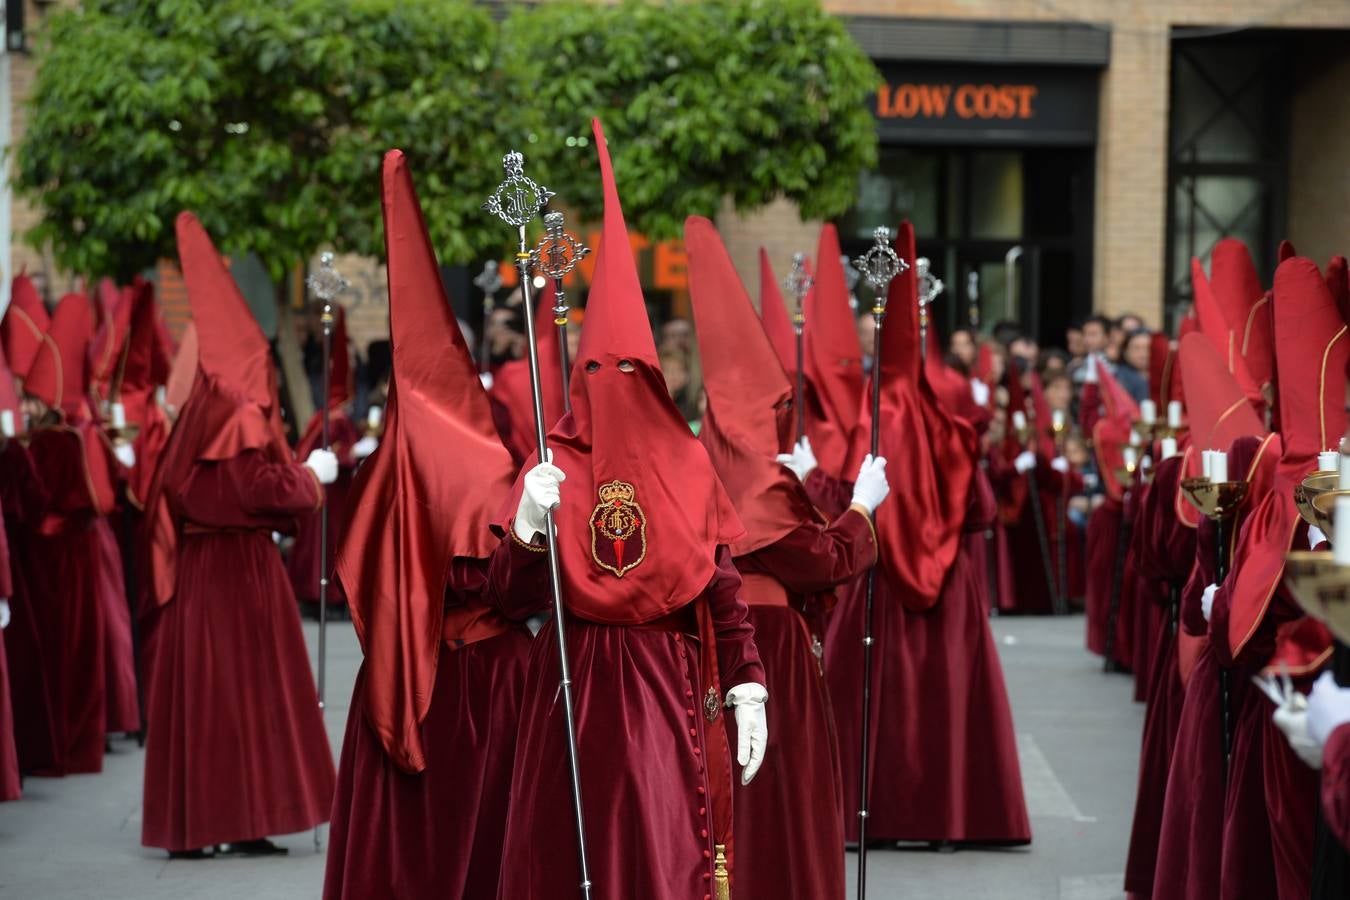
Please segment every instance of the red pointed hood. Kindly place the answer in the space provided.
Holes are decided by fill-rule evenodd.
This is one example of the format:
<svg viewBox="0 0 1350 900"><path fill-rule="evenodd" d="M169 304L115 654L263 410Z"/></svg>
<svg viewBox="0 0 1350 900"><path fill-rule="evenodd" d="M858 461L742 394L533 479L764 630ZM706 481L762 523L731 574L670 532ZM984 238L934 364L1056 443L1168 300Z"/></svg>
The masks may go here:
<svg viewBox="0 0 1350 900"><path fill-rule="evenodd" d="M716 547L739 541L745 532L705 452L670 399L659 364L604 135L598 121L592 121L604 192L604 221L570 393L571 410L551 431L549 441L556 463L568 476L557 518L565 599L574 612L588 620L612 624L645 623L687 605L705 590L714 571ZM504 508L507 517L515 511L515 499Z"/></svg>
<svg viewBox="0 0 1350 900"><path fill-rule="evenodd" d="M190 321L184 331L177 350L173 358L166 383L166 405L176 411L181 411L189 398L198 368L198 346L196 324Z"/></svg>
<svg viewBox="0 0 1350 900"><path fill-rule="evenodd" d="M22 426L21 407L15 376L9 367L3 352L3 346L0 344L0 410L8 410L13 414L15 422L15 428L19 430Z"/></svg>
<svg viewBox="0 0 1350 900"><path fill-rule="evenodd" d="M782 367L790 379L795 377L795 371L797 367L794 330L790 320L786 304L773 270L766 250L762 246L759 251L760 297L760 316L763 328Z"/></svg>
<svg viewBox="0 0 1350 900"><path fill-rule="evenodd" d="M807 431L822 470L836 477L852 478L855 473L844 471L849 439L857 425L863 397L862 353L843 269L837 233L833 225L827 223L821 231L817 252L816 271L812 287L805 300L805 369L808 382L816 397L808 398Z"/></svg>
<svg viewBox="0 0 1350 900"><path fill-rule="evenodd" d="M1347 261L1344 256L1336 255L1329 262L1326 273L1327 285L1345 322L1350 323L1350 271L1347 267Z"/></svg>
<svg viewBox="0 0 1350 900"><path fill-rule="evenodd" d="M498 438L473 357L449 303L404 153L395 149L384 156L382 190L389 286L392 365L381 445L355 474L348 500L348 516L336 566L366 658L365 716L393 763L405 771L421 772L427 764L419 729L432 699L442 633L445 579L454 557L487 558L497 542L487 526L510 489L513 473L511 457Z"/></svg>
<svg viewBox="0 0 1350 900"><path fill-rule="evenodd" d="M731 548L734 556L744 555L771 544L816 516L796 476L774 459L789 448L792 441L792 387L765 332L758 326L756 313L718 233L708 219L690 216L685 223L689 284L708 401L700 438L748 533Z"/></svg>
<svg viewBox="0 0 1350 900"><path fill-rule="evenodd" d="M517 460L527 458L535 451L537 440L533 415L533 400L527 359L509 360L499 368L493 381L492 396L509 411L510 429L503 439ZM553 308L556 304L556 295L552 279L548 279L545 288L539 292L534 315L536 342L546 427L550 428L562 418L565 408L562 386L559 343Z"/></svg>
<svg viewBox="0 0 1350 900"><path fill-rule="evenodd" d="M43 343L35 357L24 382L24 391L41 400L49 407L60 410L68 416L78 415L88 409L87 394L89 382L88 351L92 321L92 311L88 299L82 294L69 294L62 298L55 311Z"/></svg>
<svg viewBox="0 0 1350 900"><path fill-rule="evenodd" d="M131 287L129 332L123 364L116 380L119 396L124 400L135 395L151 395L156 387L167 383L171 365L168 352L159 325L159 310L156 302L153 283L137 277Z"/></svg>
<svg viewBox="0 0 1350 900"><path fill-rule="evenodd" d="M104 279L99 283L97 307L102 310L90 348L93 384L102 399L111 399L113 390L113 383L121 367L130 331L133 308L135 300L133 287L128 286L119 290L110 279Z"/></svg>
<svg viewBox="0 0 1350 900"><path fill-rule="evenodd" d="M1162 332L1155 332L1151 338L1149 364L1149 378L1150 398L1156 406L1160 417L1165 415L1168 402L1173 398L1177 380L1176 369L1176 351L1168 335Z"/></svg>
<svg viewBox="0 0 1350 900"><path fill-rule="evenodd" d="M1335 297L1313 260L1293 256L1278 265L1274 282L1275 339L1281 454L1270 489L1244 525L1242 539L1230 579L1229 645L1235 658L1258 631L1284 572L1284 554L1292 548L1301 520L1292 498L1293 487L1316 468L1318 452L1335 447L1345 431L1346 364L1350 357L1350 338Z"/></svg>
<svg viewBox="0 0 1350 900"><path fill-rule="evenodd" d="M10 302L0 323L0 336L5 356L15 377L24 379L40 347L50 323L49 315L32 282L26 275L20 275L13 279Z"/></svg>
<svg viewBox="0 0 1350 900"><path fill-rule="evenodd" d="M903 221L895 245L896 253L911 266L889 284L887 313L878 350L878 364L881 383L880 455L886 458L895 496L877 509L875 516L881 564L907 609L926 610L938 602L946 576L956 556L965 519L969 491L975 475L976 439L972 428L943 409L925 377L920 350L913 225ZM851 474L868 448L871 424L870 408L856 427L849 469Z"/></svg>
<svg viewBox="0 0 1350 900"><path fill-rule="evenodd" d="M1274 364L1270 302L1247 247L1240 241L1226 237L1217 243L1211 255L1211 289L1233 334L1236 350L1258 390L1272 382Z"/></svg>
<svg viewBox="0 0 1350 900"><path fill-rule="evenodd" d="M1232 282L1224 293L1217 292L1212 281L1206 278L1199 259L1192 259L1192 277L1195 312L1201 331L1219 352L1231 374L1242 388L1248 400L1258 412L1264 413L1265 404L1259 385L1250 372L1241 351L1242 341L1251 304L1243 302L1241 293L1232 289Z"/></svg>

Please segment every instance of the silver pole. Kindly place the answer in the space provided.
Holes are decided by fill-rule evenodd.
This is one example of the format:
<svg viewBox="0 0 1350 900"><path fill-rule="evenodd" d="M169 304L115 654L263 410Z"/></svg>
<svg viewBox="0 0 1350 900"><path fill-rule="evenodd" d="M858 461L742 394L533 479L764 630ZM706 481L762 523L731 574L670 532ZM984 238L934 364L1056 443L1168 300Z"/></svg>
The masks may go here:
<svg viewBox="0 0 1350 900"><path fill-rule="evenodd" d="M555 305L552 309L559 347L562 393L565 411L571 412L569 389L571 365L568 343L568 320L569 308L566 301L564 279L590 251L587 247L565 230L563 213L552 211L544 215L546 233L530 254L531 264L543 274L553 279L555 292Z"/></svg>
<svg viewBox="0 0 1350 900"><path fill-rule="evenodd" d="M783 286L795 300L793 319L796 363L794 396L797 424L797 441L801 441L806 434L806 406L804 396L804 300L813 283L813 279L806 269L806 253L794 253L791 271L784 277Z"/></svg>

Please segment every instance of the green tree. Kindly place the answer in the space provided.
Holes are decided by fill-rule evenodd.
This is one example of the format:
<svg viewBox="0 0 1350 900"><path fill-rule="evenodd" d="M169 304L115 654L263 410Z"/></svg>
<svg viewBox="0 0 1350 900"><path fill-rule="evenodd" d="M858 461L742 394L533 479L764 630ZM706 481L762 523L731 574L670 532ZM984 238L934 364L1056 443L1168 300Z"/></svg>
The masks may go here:
<svg viewBox="0 0 1350 900"><path fill-rule="evenodd" d="M804 217L831 217L844 212L855 200L859 173L876 165L877 137L867 101L880 76L837 19L824 12L817 0L625 0L613 5L577 0L559 0L538 6L518 8L505 22L504 45L507 56L526 61L533 107L545 111L547 120L520 149L538 164L538 173L563 202L589 220L599 219L602 203L590 140L589 118L597 115L605 125L630 224L655 239L677 236L687 214L715 215L725 196L747 212L782 195L796 202Z"/></svg>
<svg viewBox="0 0 1350 900"><path fill-rule="evenodd" d="M379 202L381 156L387 148L402 147L410 158L435 244L446 262L464 262L501 249L501 229L486 219L478 205L500 178L500 129L520 131L514 80L498 49L498 27L480 6L459 0L93 0L52 17L41 39L41 62L31 99L28 129L15 151L17 190L42 208L44 218L26 237L36 245L50 244L59 264L72 271L124 277L174 253L172 220L182 208L195 211L227 254L257 253L276 281L322 246L382 256Z"/></svg>

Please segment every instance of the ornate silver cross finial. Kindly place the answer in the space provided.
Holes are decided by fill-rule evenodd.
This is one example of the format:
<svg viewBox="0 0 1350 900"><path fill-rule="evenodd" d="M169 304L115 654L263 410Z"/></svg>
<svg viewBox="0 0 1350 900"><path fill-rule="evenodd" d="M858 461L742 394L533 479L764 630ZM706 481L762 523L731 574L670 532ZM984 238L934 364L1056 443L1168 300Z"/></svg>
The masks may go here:
<svg viewBox="0 0 1350 900"><path fill-rule="evenodd" d="M499 263L495 260L487 260L481 273L475 277L473 283L484 293L486 301L489 305L503 284L499 271Z"/></svg>
<svg viewBox="0 0 1350 900"><path fill-rule="evenodd" d="M566 327L569 308L566 303L563 280L591 250L566 230L563 213L552 211L544 215L545 233L535 248L530 251L531 262L536 269L545 275L554 279L556 304L553 308L556 326Z"/></svg>
<svg viewBox="0 0 1350 900"><path fill-rule="evenodd" d="M522 227L535 218L554 193L526 176L523 169L524 157L519 152L511 151L504 156L503 162L506 178L482 206L484 210L497 216L510 225Z"/></svg>
<svg viewBox="0 0 1350 900"><path fill-rule="evenodd" d="M874 292L874 305L872 311L874 315L884 314L889 284L896 276L909 269L909 264L898 255L890 245L891 233L889 228L882 226L875 230L873 244L864 255L855 260L855 264Z"/></svg>
<svg viewBox="0 0 1350 900"><path fill-rule="evenodd" d="M916 261L918 302L921 354L926 357L928 348L929 306L934 299L944 291L945 287L942 281L931 273L929 258L919 257Z"/></svg>
<svg viewBox="0 0 1350 900"><path fill-rule="evenodd" d="M332 301L349 288L350 282L338 272L334 265L334 254L330 252L323 252L320 256L320 264L318 269L310 274L306 279L306 286L314 295L326 305L331 305Z"/></svg>
<svg viewBox="0 0 1350 900"><path fill-rule="evenodd" d="M803 301L813 285L814 280L806 268L806 254L798 252L793 254L791 271L783 278L782 285L795 300L795 309L793 319L796 330L800 334L805 321Z"/></svg>

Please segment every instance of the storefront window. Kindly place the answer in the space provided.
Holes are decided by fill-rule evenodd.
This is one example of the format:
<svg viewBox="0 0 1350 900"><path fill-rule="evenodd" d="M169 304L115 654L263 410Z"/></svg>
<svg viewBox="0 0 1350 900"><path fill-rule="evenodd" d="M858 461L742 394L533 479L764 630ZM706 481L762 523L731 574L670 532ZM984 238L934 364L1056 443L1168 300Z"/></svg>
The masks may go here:
<svg viewBox="0 0 1350 900"><path fill-rule="evenodd" d="M900 221L907 219L912 222L918 235L930 235L938 232L939 199L942 195L941 154L935 151L888 148L882 150L878 170L864 174L861 179L858 203L839 223L842 240L870 241L875 228L882 225L894 228Z"/></svg>
<svg viewBox="0 0 1350 900"><path fill-rule="evenodd" d="M1014 239L1022 234L1023 200L1022 154L1016 151L981 151L970 154L971 177L970 237L983 239Z"/></svg>

